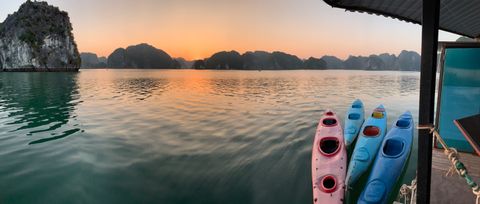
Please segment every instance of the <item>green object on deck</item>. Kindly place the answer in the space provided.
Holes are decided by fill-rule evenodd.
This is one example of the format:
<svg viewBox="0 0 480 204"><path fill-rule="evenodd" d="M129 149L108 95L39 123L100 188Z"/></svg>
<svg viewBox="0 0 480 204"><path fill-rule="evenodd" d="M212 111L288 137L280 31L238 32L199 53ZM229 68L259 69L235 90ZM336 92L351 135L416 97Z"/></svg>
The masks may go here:
<svg viewBox="0 0 480 204"><path fill-rule="evenodd" d="M464 169L465 169L465 167L463 163L461 162L459 162L455 164L457 169L457 170Z"/></svg>
<svg viewBox="0 0 480 204"><path fill-rule="evenodd" d="M472 188L476 186L477 185L468 174L467 176L466 174L465 178L468 185Z"/></svg>

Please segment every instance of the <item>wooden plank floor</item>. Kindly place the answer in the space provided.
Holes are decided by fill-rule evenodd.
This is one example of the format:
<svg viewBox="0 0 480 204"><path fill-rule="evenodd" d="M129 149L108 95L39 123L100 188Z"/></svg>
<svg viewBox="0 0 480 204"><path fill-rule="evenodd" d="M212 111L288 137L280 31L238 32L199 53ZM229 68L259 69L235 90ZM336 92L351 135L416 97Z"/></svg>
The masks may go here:
<svg viewBox="0 0 480 204"><path fill-rule="evenodd" d="M474 154L464 153L459 153L459 160L464 163L468 171L468 172L471 176L480 177L480 157ZM443 149L437 149L435 147L432 153L432 169L448 171L451 165L451 163L448 159L446 155L444 154Z"/></svg>
<svg viewBox="0 0 480 204"><path fill-rule="evenodd" d="M465 180L457 175L449 176L445 176L445 171L442 170L432 169L431 192L430 203L435 204L475 204L475 200L476 198L472 192L471 188L466 184ZM478 182L480 177L473 177L474 180Z"/></svg>
<svg viewBox="0 0 480 204"><path fill-rule="evenodd" d="M431 203L440 204L449 204L453 203L460 204L475 204L475 197L463 178L462 178L455 173L451 176L446 176L445 174L451 166L451 163L443 152L443 149L434 149L432 153L432 166ZM475 182L480 183L480 157L473 154L464 153L460 153L460 161L464 163L467 169Z"/></svg>

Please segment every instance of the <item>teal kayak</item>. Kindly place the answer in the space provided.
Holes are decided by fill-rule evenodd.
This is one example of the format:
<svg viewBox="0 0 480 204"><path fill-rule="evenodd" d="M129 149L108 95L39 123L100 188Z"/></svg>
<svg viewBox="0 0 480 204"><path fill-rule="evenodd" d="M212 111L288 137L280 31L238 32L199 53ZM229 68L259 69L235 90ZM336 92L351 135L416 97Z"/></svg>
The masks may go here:
<svg viewBox="0 0 480 204"><path fill-rule="evenodd" d="M359 133L363 123L364 123L365 119L364 106L361 100L357 99L352 103L352 104L346 114L345 119L344 138L347 149L353 148L353 144Z"/></svg>
<svg viewBox="0 0 480 204"><path fill-rule="evenodd" d="M412 116L410 112L406 112L400 116L398 120L392 125L392 129L388 132L377 155L365 188L358 201L359 204L385 204L388 202L388 198L403 171L405 167L411 151L413 141L414 127L413 129L414 124Z"/></svg>
<svg viewBox="0 0 480 204"><path fill-rule="evenodd" d="M367 119L363 125L357 140L348 168L346 180L347 186L350 187L354 185L358 180L361 176L365 174L370 166L373 162L381 145L383 140L386 133L387 119L387 115L384 107L380 104L373 112L371 116Z"/></svg>

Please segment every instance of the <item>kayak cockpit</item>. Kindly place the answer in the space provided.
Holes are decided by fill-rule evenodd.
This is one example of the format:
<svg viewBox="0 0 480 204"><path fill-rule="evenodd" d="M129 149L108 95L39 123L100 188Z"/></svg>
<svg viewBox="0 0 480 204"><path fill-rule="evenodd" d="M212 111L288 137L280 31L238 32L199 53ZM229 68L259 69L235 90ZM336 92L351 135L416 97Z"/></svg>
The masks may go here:
<svg viewBox="0 0 480 204"><path fill-rule="evenodd" d="M327 118L323 120L322 123L323 125L329 127L337 125L337 120L333 118Z"/></svg>
<svg viewBox="0 0 480 204"><path fill-rule="evenodd" d="M372 116L372 117L377 119L381 119L385 117L385 109L383 107L382 105L382 107L378 107L373 111Z"/></svg>
<svg viewBox="0 0 480 204"><path fill-rule="evenodd" d="M392 157L397 157L401 155L403 153L405 145L403 141L396 139L389 139L385 141L385 144L383 148L383 153L385 156Z"/></svg>
<svg viewBox="0 0 480 204"><path fill-rule="evenodd" d="M363 135L365 135L367 137L375 137L379 135L380 135L380 128L379 128L375 126L366 126L363 131Z"/></svg>
<svg viewBox="0 0 480 204"><path fill-rule="evenodd" d="M323 192L327 193L331 193L335 191L337 187L337 182L334 176L328 175L322 178L320 183L321 189Z"/></svg>
<svg viewBox="0 0 480 204"><path fill-rule="evenodd" d="M410 127L411 121L410 119L401 119L397 121L396 126L400 128L406 128Z"/></svg>
<svg viewBox="0 0 480 204"><path fill-rule="evenodd" d="M320 152L325 155L327 156L331 156L337 153L340 148L340 143L338 139L339 138L332 137L328 137L320 140L319 147Z"/></svg>
<svg viewBox="0 0 480 204"><path fill-rule="evenodd" d="M351 113L348 115L348 119L351 120L359 120L361 116L359 115L361 114L355 113Z"/></svg>
<svg viewBox="0 0 480 204"><path fill-rule="evenodd" d="M372 114L372 117L377 119L381 119L384 118L384 112L376 111L375 110Z"/></svg>

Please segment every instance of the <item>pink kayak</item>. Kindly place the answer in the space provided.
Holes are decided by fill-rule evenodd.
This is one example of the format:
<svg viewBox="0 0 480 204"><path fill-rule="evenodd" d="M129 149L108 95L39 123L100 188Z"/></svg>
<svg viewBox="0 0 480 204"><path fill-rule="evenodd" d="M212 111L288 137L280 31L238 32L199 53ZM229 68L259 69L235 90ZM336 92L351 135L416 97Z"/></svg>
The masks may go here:
<svg viewBox="0 0 480 204"><path fill-rule="evenodd" d="M320 204L322 203L327 204L343 203L345 183L347 159L347 152L344 144L343 133L338 117L331 111L326 111L320 120L316 133L312 153L312 174L313 196L313 204Z"/></svg>

